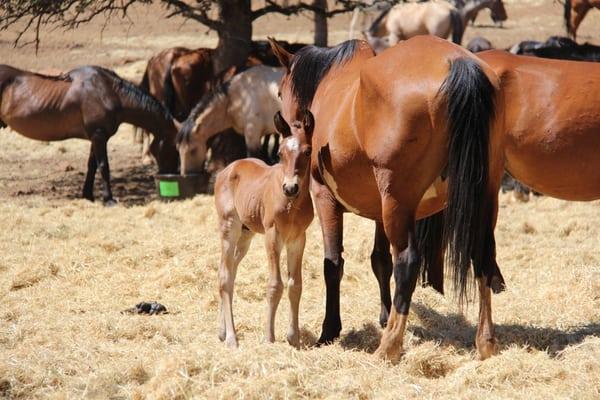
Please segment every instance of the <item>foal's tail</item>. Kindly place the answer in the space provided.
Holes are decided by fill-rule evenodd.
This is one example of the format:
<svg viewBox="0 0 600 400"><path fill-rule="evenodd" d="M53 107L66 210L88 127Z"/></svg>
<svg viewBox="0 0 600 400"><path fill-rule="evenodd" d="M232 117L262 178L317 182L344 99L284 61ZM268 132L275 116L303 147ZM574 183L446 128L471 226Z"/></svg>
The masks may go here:
<svg viewBox="0 0 600 400"><path fill-rule="evenodd" d="M461 45L463 35L465 29L463 21L460 14L457 10L451 10L450 15L452 30L452 39L453 43Z"/></svg>
<svg viewBox="0 0 600 400"><path fill-rule="evenodd" d="M490 228L486 223L488 216L486 212L489 174L489 159L490 123L494 115L495 101L495 89L479 64L474 59L460 58L451 62L449 73L441 88L447 99L447 113L449 132L448 181L448 205L445 213L444 234L444 243L447 247L448 259L453 269L454 288L458 293L461 300L465 299L471 260L482 270L476 271L478 275L482 273L491 277L494 271L490 262L483 263L487 232Z"/></svg>

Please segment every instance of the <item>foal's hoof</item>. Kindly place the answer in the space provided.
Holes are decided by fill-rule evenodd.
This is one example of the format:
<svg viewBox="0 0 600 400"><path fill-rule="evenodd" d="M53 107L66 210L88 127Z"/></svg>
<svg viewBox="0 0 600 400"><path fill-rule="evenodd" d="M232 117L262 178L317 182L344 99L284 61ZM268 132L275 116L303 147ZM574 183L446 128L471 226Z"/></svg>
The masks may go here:
<svg viewBox="0 0 600 400"><path fill-rule="evenodd" d="M114 207L118 204L116 200L112 199L110 199L104 201L103 204L105 207L110 208Z"/></svg>
<svg viewBox="0 0 600 400"><path fill-rule="evenodd" d="M288 332L287 335L287 340L290 345L296 348L299 348L300 345L299 334L292 332Z"/></svg>
<svg viewBox="0 0 600 400"><path fill-rule="evenodd" d="M478 338L477 341L477 348L479 355L480 360L484 360L493 356L498 353L498 346L496 338L487 338L489 339L482 338Z"/></svg>
<svg viewBox="0 0 600 400"><path fill-rule="evenodd" d="M395 347L391 346L388 346L383 343L382 342L376 351L375 351L374 355L378 358L395 363L399 361L404 353L404 350L402 346Z"/></svg>
<svg viewBox="0 0 600 400"><path fill-rule="evenodd" d="M238 347L238 343L236 337L229 337L225 339L225 345L231 349L237 349Z"/></svg>

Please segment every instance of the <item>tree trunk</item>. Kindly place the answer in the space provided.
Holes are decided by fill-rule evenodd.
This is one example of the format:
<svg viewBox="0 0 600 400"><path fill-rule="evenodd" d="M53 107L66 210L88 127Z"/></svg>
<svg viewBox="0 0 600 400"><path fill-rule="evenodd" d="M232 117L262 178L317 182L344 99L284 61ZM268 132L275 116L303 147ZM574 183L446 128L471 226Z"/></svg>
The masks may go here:
<svg viewBox="0 0 600 400"><path fill-rule="evenodd" d="M315 12L314 17L315 28L314 39L314 45L321 47L326 47L328 44L328 31L327 18L324 13ZM325 11L327 10L327 0L313 0L313 6Z"/></svg>
<svg viewBox="0 0 600 400"><path fill-rule="evenodd" d="M252 25L251 4L251 0L219 0L219 18L222 23L222 28L218 30L219 39L216 51L216 56L214 60L214 67L216 72L221 72L234 65L239 66L243 65L246 61L251 49L252 33Z"/></svg>

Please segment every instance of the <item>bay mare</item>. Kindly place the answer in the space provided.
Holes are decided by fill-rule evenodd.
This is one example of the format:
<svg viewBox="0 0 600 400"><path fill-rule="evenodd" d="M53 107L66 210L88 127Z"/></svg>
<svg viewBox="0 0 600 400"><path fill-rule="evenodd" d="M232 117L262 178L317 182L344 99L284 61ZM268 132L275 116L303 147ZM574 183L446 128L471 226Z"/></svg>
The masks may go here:
<svg viewBox="0 0 600 400"><path fill-rule="evenodd" d="M275 132L272 115L280 109L281 103L278 97L278 83L284 72L282 68L271 67L263 65L258 65L239 73L229 80L218 86L214 91L207 93L195 107L183 124L177 136L177 142L181 163L180 172L184 174L203 171L206 158L208 140L228 128L232 128L244 136L249 156L258 156L261 152L261 138L267 134Z"/></svg>
<svg viewBox="0 0 600 400"><path fill-rule="evenodd" d="M6 126L31 139L46 141L56 141L74 138L90 140L91 144L87 172L83 189L83 198L94 200L93 189L96 170L100 168L103 180L102 198L105 204L110 205L114 204L110 183L110 174L107 150L107 141L117 130L120 124L125 122L145 129L154 135L150 150L156 159L160 173L177 172L178 157L174 142L177 128L171 114L155 99L129 82L120 78L113 72L100 67L88 66L75 69L57 77L46 76L18 69L5 65L0 65L0 126Z"/></svg>
<svg viewBox="0 0 600 400"><path fill-rule="evenodd" d="M280 272L280 253L285 246L288 270L288 292L290 303L290 322L287 337L289 344L299 347L299 304L302 288L302 260L306 237L305 232L314 217L311 198L309 193L311 142L314 120L310 112L305 113L301 121L294 121L291 130L278 111L274 118L274 125L284 138L279 148L281 163L270 167L258 159L246 159L235 161L217 175L215 187L215 201L219 222L222 250L222 256L219 271L220 312L219 321L219 338L231 347L237 347L237 338L234 325L232 307L234 283L238 266L248 250L251 240L256 233L264 234L269 268L269 281L267 289L268 310L265 331L265 341L275 342L274 324L276 311L283 292L283 284Z"/></svg>
<svg viewBox="0 0 600 400"><path fill-rule="evenodd" d="M462 301L468 297L474 276L479 295L479 320L475 343L482 359L498 351L491 310L491 287L499 272L496 260L494 230L498 209L498 194L504 169L536 191L567 200L591 200L600 198L600 159L596 156L600 145L600 69L596 64L543 60L496 51L483 52L479 58L448 42L429 36L420 36L403 42L376 57L366 42L350 41L330 49L306 48L293 55L272 44L286 70L281 86L283 118L293 121L302 109L310 108L315 117L311 166L313 195L324 238L324 270L327 293L326 311L319 343L327 343L339 336L341 325L339 314L339 289L343 271L342 244L343 212L351 212L373 219L391 245L396 288L389 318L376 355L396 360L401 354L409 307L421 264L440 262L439 251L445 247L455 288ZM444 208L443 235L436 231L429 243L419 241L414 220L438 215ZM380 246L382 256L390 247Z"/></svg>

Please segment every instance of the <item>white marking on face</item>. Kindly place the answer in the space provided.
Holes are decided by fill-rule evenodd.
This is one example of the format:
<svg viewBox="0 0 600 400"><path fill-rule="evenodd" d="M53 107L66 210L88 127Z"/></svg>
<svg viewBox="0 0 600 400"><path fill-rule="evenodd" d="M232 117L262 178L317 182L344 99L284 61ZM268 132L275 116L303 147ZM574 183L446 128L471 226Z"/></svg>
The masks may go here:
<svg viewBox="0 0 600 400"><path fill-rule="evenodd" d="M292 178L284 177L284 179L283 184L287 186L299 185L299 180L298 175L294 175Z"/></svg>
<svg viewBox="0 0 600 400"><path fill-rule="evenodd" d="M331 175L327 170L323 164L323 177L328 187L330 188L336 199L338 201L349 211L355 214L360 215L360 211L351 206L340 197L337 191L337 184Z"/></svg>
<svg viewBox="0 0 600 400"><path fill-rule="evenodd" d="M293 137L292 137L287 140L286 145L289 151L293 152L298 150L299 148L299 142L297 138Z"/></svg>

